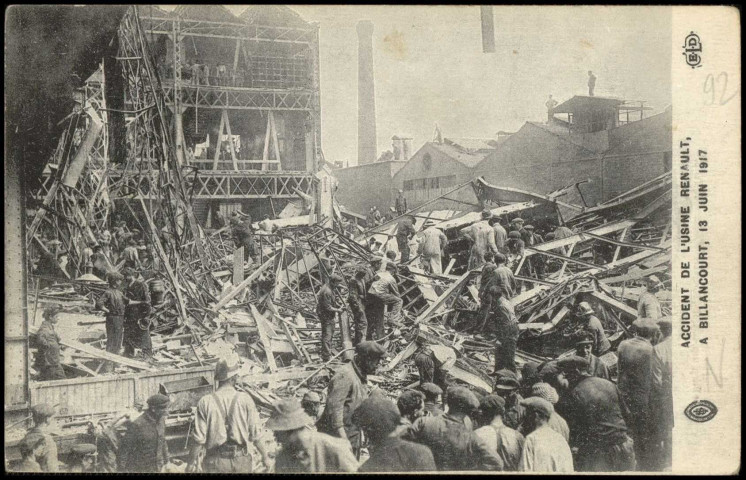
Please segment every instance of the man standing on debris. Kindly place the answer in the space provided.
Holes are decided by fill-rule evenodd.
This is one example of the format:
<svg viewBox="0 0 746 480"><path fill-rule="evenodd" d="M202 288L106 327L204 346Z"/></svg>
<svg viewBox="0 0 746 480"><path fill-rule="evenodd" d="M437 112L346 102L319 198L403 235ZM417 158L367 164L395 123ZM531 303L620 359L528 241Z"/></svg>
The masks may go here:
<svg viewBox="0 0 746 480"><path fill-rule="evenodd" d="M135 271L128 267L123 269L123 273L125 280L124 296L127 301L124 313L123 344L125 356L132 357L135 352L135 348L140 348L144 355L152 355L152 344L150 336L150 325L140 325L145 323L151 309L151 299L148 287L142 280L138 279Z"/></svg>
<svg viewBox="0 0 746 480"><path fill-rule="evenodd" d="M42 472L59 472L58 453L57 446L53 436L49 433L50 431L52 419L55 413L54 407L45 403L35 405L31 408L32 418L34 426L27 434L26 438L33 436L41 436L44 440L44 448L37 459Z"/></svg>
<svg viewBox="0 0 746 480"><path fill-rule="evenodd" d="M222 359L216 364L215 379L218 383L218 389L213 393L202 397L198 404L194 421L193 438L194 442L188 472L203 471L209 473L253 473L253 460L248 446L252 442L260 454L265 465L269 467L269 458L259 434L260 419L254 402L250 395L236 390L235 386L238 378L239 358L234 355L226 359Z"/></svg>
<svg viewBox="0 0 746 480"><path fill-rule="evenodd" d="M375 227L377 225L375 217L376 208L375 206L371 206L368 213L366 217L366 224L368 229Z"/></svg>
<svg viewBox="0 0 746 480"><path fill-rule="evenodd" d="M594 338L592 334L588 332L584 332L584 334L576 344L576 355L587 360L589 363L589 367L587 373L592 376L603 378L607 380L611 380L609 369L597 356L592 353L594 341Z"/></svg>
<svg viewBox="0 0 746 480"><path fill-rule="evenodd" d="M121 289L121 285L123 280L123 276L116 272L110 272L107 277L109 284L109 288L96 300L97 307L105 312L106 324L106 351L118 355L119 355L122 348L124 317L127 301ZM107 370L112 367L107 364Z"/></svg>
<svg viewBox="0 0 746 480"><path fill-rule="evenodd" d="M165 420L168 414L169 398L161 394L155 394L147 399L148 409L128 425L126 433L121 441L118 455L119 471L127 473L160 473L165 465L169 463L169 455L165 432Z"/></svg>
<svg viewBox="0 0 746 480"><path fill-rule="evenodd" d="M434 226L430 226L423 231L420 246L421 262L426 273L433 273L438 275L442 274L442 256L449 241L443 231Z"/></svg>
<svg viewBox="0 0 746 480"><path fill-rule="evenodd" d="M506 299L503 291L500 286L493 284L488 289L488 293L492 298L494 317L495 329L497 333L495 355L495 372L505 368L517 373L515 362L515 352L520 331L514 309L510 301Z"/></svg>
<svg viewBox="0 0 746 480"><path fill-rule="evenodd" d="M492 214L490 210L486 209L481 212L482 220L462 229L461 234L468 238L472 244L468 265L469 271L481 266L485 263L484 256L487 251L491 251L493 254L497 252L497 247L495 243L495 232L488 222L491 218Z"/></svg>
<svg viewBox="0 0 746 480"><path fill-rule="evenodd" d="M408 211L407 200L403 194L403 190L398 190L398 195L395 201L395 206L396 212L398 216L404 215Z"/></svg>
<svg viewBox="0 0 746 480"><path fill-rule="evenodd" d="M505 410L505 399L495 394L483 397L480 401L480 412L486 424L473 432L489 446L490 451L496 452L502 463L502 471L517 471L524 442L524 435L504 424L503 417Z"/></svg>
<svg viewBox="0 0 746 480"><path fill-rule="evenodd" d="M479 401L471 391L464 387L452 386L447 391L448 412L440 416L419 417L413 424L404 438L425 445L432 451L438 471L499 470L503 467L497 452L490 449L488 444L474 433L471 416L478 412Z"/></svg>
<svg viewBox="0 0 746 480"><path fill-rule="evenodd" d="M397 246L401 254L400 263L405 263L409 261L410 253L409 241L414 236L416 232L413 224L415 220L410 216L404 216L398 223L396 235Z"/></svg>
<svg viewBox="0 0 746 480"><path fill-rule="evenodd" d="M526 247L533 247L544 242L543 238L534 232L534 225L527 225L523 228L526 233L524 241ZM532 273L536 274L538 278L543 277L544 271L544 258L540 255L534 255L528 259L529 268Z"/></svg>
<svg viewBox="0 0 746 480"><path fill-rule="evenodd" d="M357 269L353 278L348 283L348 304L352 313L355 331L354 338L354 345L357 345L366 339L368 327L368 323L365 309L368 285L366 279L368 272L367 267L362 266Z"/></svg>
<svg viewBox="0 0 746 480"><path fill-rule="evenodd" d="M654 274L646 280L646 290L640 296L637 304L638 318L656 320L662 316L661 306L656 294L663 285L661 281Z"/></svg>
<svg viewBox="0 0 746 480"><path fill-rule="evenodd" d="M429 383L433 383L443 390L448 388L448 383L446 373L443 367L446 362L455 357L454 351L449 347L442 345L424 345L415 357L414 362L418 370L420 385Z"/></svg>
<svg viewBox="0 0 746 480"><path fill-rule="evenodd" d="M358 427L362 429L369 441L370 458L360 467L359 472L410 472L419 471L432 472L437 470L433 456L429 448L423 445L402 439L396 432L404 425L399 425L401 402L398 411L396 406L384 394L374 393L365 400L353 414L353 420ZM420 392L407 391L403 393L418 393ZM410 394L409 398L413 399L417 397Z"/></svg>
<svg viewBox="0 0 746 480"><path fill-rule="evenodd" d="M633 441L627 434L627 426L624 419L623 411L625 407L621 396L615 384L607 380L587 375L588 361L575 355L558 360L557 367L561 373L558 377L563 387L562 398L562 415L568 423L570 430L571 445L578 449L576 459L576 470L586 472L609 472L634 470L635 460Z"/></svg>
<svg viewBox="0 0 746 480"><path fill-rule="evenodd" d="M385 308L389 306L389 319L395 319L399 316L403 302L399 295L398 285L394 276L397 272L397 268L395 264L387 262L385 271L377 274L368 291L367 296L366 314L368 322L367 340L377 340L384 337Z"/></svg>
<svg viewBox="0 0 746 480"><path fill-rule="evenodd" d="M372 341L365 341L355 346L355 355L353 359L337 369L329 384L325 408L317 424L318 431L334 436L348 439L357 457L360 447L360 431L352 422L352 414L369 395L367 384L367 376L374 373L386 353L385 349L377 343Z"/></svg>
<svg viewBox="0 0 746 480"><path fill-rule="evenodd" d="M44 320L37 331L36 335L37 341L36 369L39 371L39 381L64 379L66 377L60 362L60 338L55 329L61 310L59 306L55 304L47 308L44 312Z"/></svg>
<svg viewBox="0 0 746 480"><path fill-rule="evenodd" d="M318 301L316 311L318 317L321 324L322 334L321 356L323 361L328 361L332 355L332 342L335 326L335 321L337 317L343 310L337 299L339 295L337 290L343 282L342 277L337 274L331 274L318 292L317 297Z"/></svg>
<svg viewBox="0 0 746 480"><path fill-rule="evenodd" d="M322 473L355 472L358 468L358 462L349 447L349 443L345 439L338 438L310 429L307 425L313 420L304 411L296 399L287 399L277 403L270 419L266 422L265 427L273 432L280 449L275 460L275 473Z"/></svg>
<svg viewBox="0 0 746 480"><path fill-rule="evenodd" d="M255 256L254 243L254 238L250 223L247 225L247 222L243 222L237 213L230 219L232 238L236 249L243 247L244 249L244 261L251 259ZM250 216L248 221L250 222Z"/></svg>
<svg viewBox="0 0 746 480"><path fill-rule="evenodd" d="M635 453L638 464L638 470L648 471L654 468L652 456L656 454L651 441L650 404L650 399L652 388L653 347L651 341L657 335L659 330L657 324L651 319L638 319L631 325L636 337L622 341L617 350L618 360L618 388L625 404L629 409L629 414L625 419L634 441Z"/></svg>
<svg viewBox="0 0 746 480"><path fill-rule="evenodd" d="M577 311L576 315L580 322L582 330L576 333L576 337L583 338L588 331L593 337L594 342L593 344L592 353L599 357L606 353L612 347L607 337L602 324L599 319L595 316L592 308L588 302L580 302L577 307Z"/></svg>
<svg viewBox="0 0 746 480"><path fill-rule="evenodd" d="M519 466L519 470L525 472L560 472L565 473L574 471L572 453L566 440L559 434L548 426L548 421L554 411L552 403L537 397L531 397L520 402L527 409L526 421L530 433L526 436Z"/></svg>

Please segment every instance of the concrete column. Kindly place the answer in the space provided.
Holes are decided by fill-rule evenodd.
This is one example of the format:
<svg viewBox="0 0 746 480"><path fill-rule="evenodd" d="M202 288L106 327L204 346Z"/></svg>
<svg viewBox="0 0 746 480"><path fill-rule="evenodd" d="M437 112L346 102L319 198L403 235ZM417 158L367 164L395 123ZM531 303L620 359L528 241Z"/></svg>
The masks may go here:
<svg viewBox="0 0 746 480"><path fill-rule="evenodd" d="M373 22L366 20L357 23L358 43L358 165L375 162L377 157L376 134L375 96L374 79L373 54Z"/></svg>

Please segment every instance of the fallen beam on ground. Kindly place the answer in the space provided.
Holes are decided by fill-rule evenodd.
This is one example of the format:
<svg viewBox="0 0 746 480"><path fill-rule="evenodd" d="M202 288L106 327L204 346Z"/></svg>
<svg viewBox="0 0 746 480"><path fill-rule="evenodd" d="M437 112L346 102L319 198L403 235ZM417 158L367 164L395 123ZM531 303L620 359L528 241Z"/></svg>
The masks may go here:
<svg viewBox="0 0 746 480"><path fill-rule="evenodd" d="M61 345L77 350L102 359L108 360L118 364L141 370L153 371L157 370L154 367L147 363L131 359L102 350L90 346L73 340L60 340Z"/></svg>

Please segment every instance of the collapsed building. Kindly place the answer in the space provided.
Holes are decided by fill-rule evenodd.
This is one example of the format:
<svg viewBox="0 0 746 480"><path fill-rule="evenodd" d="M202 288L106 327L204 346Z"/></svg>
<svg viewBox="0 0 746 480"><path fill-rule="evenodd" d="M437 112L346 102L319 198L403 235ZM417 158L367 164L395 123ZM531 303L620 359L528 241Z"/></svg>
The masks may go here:
<svg viewBox="0 0 746 480"><path fill-rule="evenodd" d="M37 196L41 205L25 226L25 245L32 250L46 249L43 238L57 237L67 251L71 268L61 272L50 287L19 279L27 306L8 322L16 322L21 374L5 385L15 393L6 402L6 459L18 459L15 448L28 421L28 406L42 402L57 406L59 456L63 459L75 442L102 444L102 437L115 435L124 415L142 406L148 396L160 392L172 397L167 424L170 450L175 457L187 455L194 408L200 397L214 390L214 365L225 355L236 352L242 360L239 387L251 395L265 419L276 399L324 389L333 371L349 353L351 314L341 313L334 343L337 354L330 363L321 361L319 321L315 312L317 290L330 274L339 273L347 283L355 269L371 266L377 256L396 248L397 219L349 236L340 229L345 208L334 197L336 179L324 165L319 131L318 30L284 7L252 6L237 18L221 7L188 6L169 13L153 7L132 7L123 18L117 37L118 54L113 66L106 63L87 81L79 104L46 171L46 181ZM643 280L655 273L669 286L671 176L667 172L589 205L574 201L581 178L534 192L473 175L438 183L439 194L409 209L417 233L434 224L449 237L442 274L426 273L417 256L399 265L397 279L403 303L401 325L382 340L390 358L370 382L392 396L418 383L412 357L422 345L437 344L452 350L454 356L443 366L452 379L482 393L491 392L495 339L477 332L479 301L475 280L481 272L467 268L469 245L460 230L480 220L483 208L506 221L520 217L546 231L559 224L572 228L572 235L531 246L512 270L522 287L513 302L520 326L517 363L540 363L571 352L566 333L577 328L572 309L583 300L593 305L614 347L628 335ZM81 263L82 250L117 218L142 238L155 261L146 282L162 286L162 296L151 316L154 355L145 361L106 352L102 316L92 305L104 287ZM39 381L31 363L39 314L50 304L62 305L63 380ZM236 210L255 219L271 211L273 228L256 228L256 258L249 261L233 241L224 220ZM488 159L490 148L504 148L509 139L495 144L448 140L415 154L409 162L433 161L433 152L469 158L469 169ZM616 359L613 350L601 359L613 369ZM671 294L663 290L658 296L665 308ZM531 266L538 257L546 267L540 272ZM179 68L187 65L208 66L207 70Z"/></svg>

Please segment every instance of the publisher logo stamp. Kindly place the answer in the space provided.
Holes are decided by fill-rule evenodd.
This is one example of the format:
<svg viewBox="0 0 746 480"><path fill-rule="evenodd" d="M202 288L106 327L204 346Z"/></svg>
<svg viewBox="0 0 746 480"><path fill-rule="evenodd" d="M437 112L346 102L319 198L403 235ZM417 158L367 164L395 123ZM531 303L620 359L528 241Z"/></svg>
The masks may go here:
<svg viewBox="0 0 746 480"><path fill-rule="evenodd" d="M702 423L709 421L714 418L718 411L717 407L712 402L705 400L693 401L684 411L686 417L695 422Z"/></svg>
<svg viewBox="0 0 746 480"><path fill-rule="evenodd" d="M683 47L684 51L682 53L685 57L686 62L692 69L701 67L702 57L701 55L703 46L698 35L693 30L685 39Z"/></svg>

